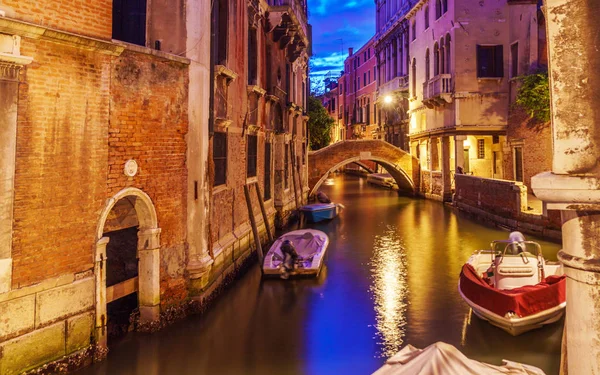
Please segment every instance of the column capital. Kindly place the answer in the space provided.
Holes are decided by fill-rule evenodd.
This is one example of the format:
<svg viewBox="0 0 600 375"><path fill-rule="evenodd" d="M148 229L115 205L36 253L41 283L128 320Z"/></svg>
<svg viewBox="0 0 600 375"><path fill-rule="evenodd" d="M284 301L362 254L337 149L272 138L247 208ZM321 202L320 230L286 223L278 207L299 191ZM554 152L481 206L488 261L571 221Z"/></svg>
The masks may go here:
<svg viewBox="0 0 600 375"><path fill-rule="evenodd" d="M532 177L531 182L531 186L533 191L537 197L548 204L548 209L591 211L596 211L600 210L600 178L596 177L582 177L567 175L560 175L549 172L544 172Z"/></svg>

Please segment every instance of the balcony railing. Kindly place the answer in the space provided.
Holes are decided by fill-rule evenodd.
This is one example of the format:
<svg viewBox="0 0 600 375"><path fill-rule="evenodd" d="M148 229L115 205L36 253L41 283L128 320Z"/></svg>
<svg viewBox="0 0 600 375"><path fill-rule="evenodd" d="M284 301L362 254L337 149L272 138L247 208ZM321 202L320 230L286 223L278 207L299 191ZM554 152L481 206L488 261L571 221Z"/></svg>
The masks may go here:
<svg viewBox="0 0 600 375"><path fill-rule="evenodd" d="M379 95L384 95L389 93L405 91L408 91L408 76L406 75L404 76L400 76L396 77L380 86L379 91Z"/></svg>
<svg viewBox="0 0 600 375"><path fill-rule="evenodd" d="M305 36L308 36L307 29L307 15L306 0L268 0L268 3L271 8L271 11L276 12L284 11L288 8L291 8L293 13L296 17L303 32Z"/></svg>
<svg viewBox="0 0 600 375"><path fill-rule="evenodd" d="M441 105L445 102L450 103L452 100L451 94L453 89L452 86L452 78L450 74L439 74L431 79L427 82L423 83L423 102L427 104L428 103L435 105Z"/></svg>

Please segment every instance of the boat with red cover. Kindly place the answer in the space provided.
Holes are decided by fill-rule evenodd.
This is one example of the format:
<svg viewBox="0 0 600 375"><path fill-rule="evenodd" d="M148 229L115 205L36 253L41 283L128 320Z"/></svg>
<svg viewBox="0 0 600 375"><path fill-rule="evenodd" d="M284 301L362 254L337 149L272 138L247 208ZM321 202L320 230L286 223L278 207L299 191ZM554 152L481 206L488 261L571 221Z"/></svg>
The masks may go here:
<svg viewBox="0 0 600 375"><path fill-rule="evenodd" d="M541 247L537 242L525 240L520 232L512 232L508 240L491 242L491 250L481 250L474 253L463 267L460 275L458 288L461 296L477 316L515 336L528 331L557 321L563 316L566 305L566 282L561 263L547 261L543 257Z"/></svg>

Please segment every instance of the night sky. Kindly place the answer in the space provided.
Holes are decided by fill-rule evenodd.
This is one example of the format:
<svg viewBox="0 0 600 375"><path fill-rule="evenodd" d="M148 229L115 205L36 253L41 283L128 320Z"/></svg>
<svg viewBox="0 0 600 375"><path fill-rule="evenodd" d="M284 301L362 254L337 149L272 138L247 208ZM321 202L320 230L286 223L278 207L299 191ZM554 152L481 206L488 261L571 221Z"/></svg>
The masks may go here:
<svg viewBox="0 0 600 375"><path fill-rule="evenodd" d="M339 72L343 69L343 62L347 55L348 48L353 47L355 51L371 38L375 32L375 5L374 0L308 0L309 22L313 28L313 52L311 68L311 79L315 82L320 81L327 72L331 71L332 76L339 76Z"/></svg>

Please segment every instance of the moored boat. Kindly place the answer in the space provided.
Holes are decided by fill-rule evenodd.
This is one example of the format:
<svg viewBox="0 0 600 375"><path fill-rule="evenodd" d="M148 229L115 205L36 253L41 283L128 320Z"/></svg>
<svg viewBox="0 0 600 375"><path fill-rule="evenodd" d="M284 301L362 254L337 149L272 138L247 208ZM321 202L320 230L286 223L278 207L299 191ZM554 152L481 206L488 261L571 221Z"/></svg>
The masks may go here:
<svg viewBox="0 0 600 375"><path fill-rule="evenodd" d="M398 189L398 185L394 179L390 174L386 173L373 173L367 175L367 182L384 187L392 189Z"/></svg>
<svg viewBox="0 0 600 375"><path fill-rule="evenodd" d="M345 207L341 204L337 203L317 203L313 204L305 205L299 209L310 222L317 222L321 221L335 218L341 211Z"/></svg>
<svg viewBox="0 0 600 375"><path fill-rule="evenodd" d="M416 348L411 345L406 346L392 357L388 359L384 365L371 375L428 375L433 374L456 375L546 375L543 371L536 367L520 363L507 360L503 360L502 365L498 366L481 362L468 358L455 347L449 344L441 342L437 342L423 349Z"/></svg>
<svg viewBox="0 0 600 375"><path fill-rule="evenodd" d="M515 336L528 331L557 321L563 316L566 305L566 282L560 262L547 262L543 257L541 247L537 242L525 240L520 232L512 232L509 240L491 242L491 250L481 250L474 253L463 267L460 275L458 288L461 296L477 316Z"/></svg>
<svg viewBox="0 0 600 375"><path fill-rule="evenodd" d="M327 250L329 242L328 236L324 232L312 229L303 229L286 233L277 239L273 244L265 256L263 264L263 274L269 276L279 276L286 279L291 276L317 276L323 267L324 256Z"/></svg>

